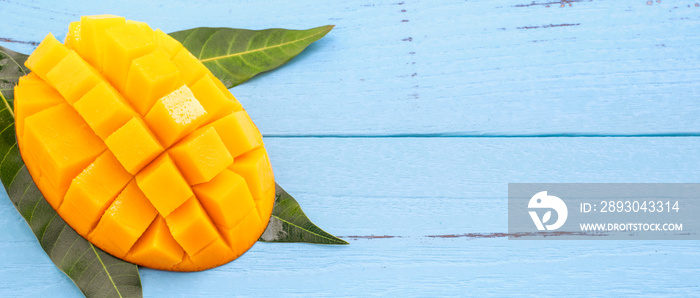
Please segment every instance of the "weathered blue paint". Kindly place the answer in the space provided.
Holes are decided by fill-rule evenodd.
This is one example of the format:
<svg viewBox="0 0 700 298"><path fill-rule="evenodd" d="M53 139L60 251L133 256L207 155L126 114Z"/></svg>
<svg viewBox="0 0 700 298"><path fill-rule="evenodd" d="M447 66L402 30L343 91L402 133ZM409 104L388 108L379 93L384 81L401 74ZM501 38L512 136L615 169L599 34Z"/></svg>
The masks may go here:
<svg viewBox="0 0 700 298"><path fill-rule="evenodd" d="M147 22L168 32L199 26L221 26L259 29L271 27L306 28L335 23L334 31L282 68L231 90L243 103L264 134L278 182L299 200L306 213L321 227L350 241L350 246L258 243L238 261L201 273L173 273L144 269L140 271L146 297L260 295L378 295L403 296L545 294L686 296L700 292L696 279L700 272L699 243L692 241L510 241L492 234L507 231L507 182L700 182L700 25L700 9L694 1L574 1L546 5L524 1L432 1L401 0L357 2L337 1L162 1L120 1L96 4L71 2L6 0L0 3L0 45L27 53L49 31L62 38L69 22L85 14L112 13ZM80 292L54 267L3 192L0 205L0 296L76 296ZM484 234L480 237L451 237L468 233ZM371 239L364 236L397 236Z"/></svg>

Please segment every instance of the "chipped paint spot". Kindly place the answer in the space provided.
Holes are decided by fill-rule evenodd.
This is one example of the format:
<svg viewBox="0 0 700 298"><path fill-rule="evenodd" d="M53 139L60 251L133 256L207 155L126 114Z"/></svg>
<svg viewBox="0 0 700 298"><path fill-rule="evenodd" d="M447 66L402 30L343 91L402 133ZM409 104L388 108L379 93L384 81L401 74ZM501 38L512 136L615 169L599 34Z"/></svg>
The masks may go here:
<svg viewBox="0 0 700 298"><path fill-rule="evenodd" d="M539 26L528 26L518 27L515 29L534 29L545 28L562 27L575 26L579 26L580 24L581 23L576 23L574 24L551 24Z"/></svg>
<svg viewBox="0 0 700 298"><path fill-rule="evenodd" d="M581 2L584 0L566 0L562 1L542 2L540 3L533 1L529 4L520 4L512 6L514 7L522 7L541 6L550 7L550 5L553 5L560 4L560 7L565 7L567 3L570 6L572 6L572 3L577 2Z"/></svg>
<svg viewBox="0 0 700 298"><path fill-rule="evenodd" d="M16 43L21 44L26 44L34 46L38 46L39 42L31 41L24 41L16 40L9 38L0 38L0 42Z"/></svg>
<svg viewBox="0 0 700 298"><path fill-rule="evenodd" d="M381 239L400 238L404 238L401 236L397 236L381 235L379 236L371 235L369 236L338 236L338 238L343 238L355 240L360 239Z"/></svg>

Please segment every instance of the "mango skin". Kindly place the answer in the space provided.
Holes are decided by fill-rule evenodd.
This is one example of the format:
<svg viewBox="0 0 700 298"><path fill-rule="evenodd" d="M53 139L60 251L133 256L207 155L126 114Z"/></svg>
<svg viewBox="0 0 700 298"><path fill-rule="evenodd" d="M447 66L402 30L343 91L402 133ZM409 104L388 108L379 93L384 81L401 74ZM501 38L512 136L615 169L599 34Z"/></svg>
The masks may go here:
<svg viewBox="0 0 700 298"><path fill-rule="evenodd" d="M257 240L266 228L274 202L274 177L260 133L240 104L207 69L178 42L158 29L154 31L147 24L109 15L83 16L80 21L70 23L65 45L48 34L25 64L33 72L20 79L15 91L16 134L20 153L33 179L46 199L62 218L81 235L103 250L119 258L149 268L177 271L199 271L225 264L245 253Z"/></svg>

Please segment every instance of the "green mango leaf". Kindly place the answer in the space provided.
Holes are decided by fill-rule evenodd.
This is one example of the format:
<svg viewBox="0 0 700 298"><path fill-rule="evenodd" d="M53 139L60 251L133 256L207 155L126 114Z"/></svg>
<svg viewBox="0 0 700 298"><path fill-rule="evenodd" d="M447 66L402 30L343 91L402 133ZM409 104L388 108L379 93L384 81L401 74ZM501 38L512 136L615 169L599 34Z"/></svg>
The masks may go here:
<svg viewBox="0 0 700 298"><path fill-rule="evenodd" d="M305 214L296 200L276 183L276 197L272 214L267 228L260 239L261 241L272 242L299 242L325 244L347 244L349 243L328 233L321 229L311 222Z"/></svg>
<svg viewBox="0 0 700 298"><path fill-rule="evenodd" d="M49 205L33 181L20 155L15 136L13 106L15 85L20 77L29 73L24 64L28 56L0 46L0 99L3 103L0 107L0 155L4 156L0 163L0 178L13 204L29 225L44 250L57 267L69 277L87 297L142 297L142 288L137 266L107 254L76 233ZM172 33L175 38L187 41L188 49L194 53L191 47L197 48L195 40L200 40L197 53L206 66L229 87L242 83L259 73L273 69L287 62L310 44L324 36L334 26L325 26L306 30L271 29L258 31L224 28L200 28ZM313 224L302 211L297 201L277 185L275 205L270 222L261 240L273 242L301 242L331 244L346 244L348 243L324 231ZM209 40L204 48L203 36ZM218 52L227 53L217 57ZM239 46L244 41L246 46ZM227 51L220 49L225 46Z"/></svg>
<svg viewBox="0 0 700 298"><path fill-rule="evenodd" d="M253 30L226 28L197 28L171 33L169 34L179 41L192 53L200 59L212 72L218 78L229 88L242 83L259 73L273 69L285 63L305 49L310 44L326 35L334 26L328 25L305 30L270 29L257 31ZM347 242L324 231L312 223L304 213L296 200L276 184L276 197L275 206L267 228L260 240L270 242L300 242L324 244L348 244Z"/></svg>
<svg viewBox="0 0 700 298"><path fill-rule="evenodd" d="M14 86L17 84L19 77L29 73L29 70L23 65L29 55L27 55L15 52L0 46L0 96L3 102L7 103L7 107L12 111L14 95Z"/></svg>
<svg viewBox="0 0 700 298"><path fill-rule="evenodd" d="M333 24L305 30L271 29L261 30L252 30L228 28L214 28L202 27L170 33L172 37L181 42L189 51L209 68L215 76L221 80L228 88L238 85L248 80L257 74L274 69L284 64L304 50L307 46L323 37L334 28Z"/></svg>
<svg viewBox="0 0 700 298"><path fill-rule="evenodd" d="M74 231L54 210L43 197L33 181L21 158L16 139L14 125L14 116L12 109L13 89L19 77L30 72L23 64L28 55L17 53L0 46L0 71L2 90L0 97L3 103L0 107L0 154L3 158L0 164L0 179L14 205L29 225L44 250L57 267L69 277L87 297L142 297L142 288L137 266L114 257L97 248Z"/></svg>

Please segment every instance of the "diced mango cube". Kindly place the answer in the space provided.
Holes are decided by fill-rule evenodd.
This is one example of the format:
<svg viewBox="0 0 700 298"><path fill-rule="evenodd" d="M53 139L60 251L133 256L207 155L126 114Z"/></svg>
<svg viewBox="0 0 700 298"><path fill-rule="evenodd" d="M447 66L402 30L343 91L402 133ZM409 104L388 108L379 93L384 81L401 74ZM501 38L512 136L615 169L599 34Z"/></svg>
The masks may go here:
<svg viewBox="0 0 700 298"><path fill-rule="evenodd" d="M23 154L22 158L28 169L31 175L33 180L42 193L47 202L51 205L54 210L58 210L63 200L63 197L67 189L58 189L54 186L54 182L48 177L42 172L41 167L32 154ZM20 144L20 150L22 150L22 146Z"/></svg>
<svg viewBox="0 0 700 298"><path fill-rule="evenodd" d="M169 153L189 184L193 185L206 182L210 180L233 163L234 159L229 153L213 127L209 127L211 128L198 130L193 133L169 149Z"/></svg>
<svg viewBox="0 0 700 298"><path fill-rule="evenodd" d="M70 53L70 50L56 39L51 33L49 33L27 59L25 62L25 66L26 66L44 80L46 80L46 74L60 61Z"/></svg>
<svg viewBox="0 0 700 298"><path fill-rule="evenodd" d="M129 69L124 94L136 111L141 115L145 115L158 99L172 92L176 87L180 72L170 60L168 56L161 50L156 50L149 54L140 57L133 60Z"/></svg>
<svg viewBox="0 0 700 298"><path fill-rule="evenodd" d="M256 209L251 209L245 217L233 228L229 229L224 227L218 226L219 231L221 231L223 237L231 248L240 255L241 253L246 251L246 248L252 246L258 239L263 232L263 229L267 226L262 224L260 217Z"/></svg>
<svg viewBox="0 0 700 298"><path fill-rule="evenodd" d="M153 205L158 211L161 216L167 216L172 212L179 207L193 195L192 191L167 153L163 154L147 166L141 172L136 175L136 181L139 187Z"/></svg>
<svg viewBox="0 0 700 298"><path fill-rule="evenodd" d="M207 269L212 265L217 266L225 264L237 256L238 254L230 248L222 238L217 238L214 242L210 243L193 256L190 256L186 254L181 263L174 266L172 269L176 271L197 271ZM207 264L206 266L202 264Z"/></svg>
<svg viewBox="0 0 700 298"><path fill-rule="evenodd" d="M105 31L110 28L125 24L125 18L112 15L96 15L92 16L81 16L81 28L80 32L81 36L81 49L80 53L92 66L101 71L103 69L103 65L105 58L105 50L106 46L104 40L106 36Z"/></svg>
<svg viewBox="0 0 700 298"><path fill-rule="evenodd" d="M88 65L76 52L72 51L52 69L46 75L47 79L46 81L50 84L71 104L75 103L78 100L86 93L96 85L103 80L97 71Z"/></svg>
<svg viewBox="0 0 700 298"><path fill-rule="evenodd" d="M215 128L229 152L234 158L244 153L259 147L263 145L262 141L262 137L257 128L249 117L245 111L239 111L218 120L208 125Z"/></svg>
<svg viewBox="0 0 700 298"><path fill-rule="evenodd" d="M134 25L138 27L143 31L148 34L155 40L155 33L154 31L147 23L133 20L126 20L126 24L129 25Z"/></svg>
<svg viewBox="0 0 700 298"><path fill-rule="evenodd" d="M24 126L24 146L32 148L31 153L44 174L60 194L61 199L73 179L100 154L105 150L105 145L92 131L74 110L67 103L62 103L27 117Z"/></svg>
<svg viewBox="0 0 700 298"><path fill-rule="evenodd" d="M272 187L266 191L262 198L259 198L256 202L255 200L257 210L262 222L266 225L269 220L274 206L274 202L276 198L276 188Z"/></svg>
<svg viewBox="0 0 700 298"><path fill-rule="evenodd" d="M131 119L137 115L116 90L115 90L107 83L102 81L89 91L79 100L75 102L74 107L81 116L85 119L87 123L98 136L104 140L110 135L125 124Z"/></svg>
<svg viewBox="0 0 700 298"><path fill-rule="evenodd" d="M114 251L118 257L124 257L137 240L146 230L157 215L157 211L137 186L135 180L131 180L124 190L120 193L104 214L90 236L90 240L94 242L100 247L111 248L109 251Z"/></svg>
<svg viewBox="0 0 700 298"><path fill-rule="evenodd" d="M81 45L82 45L80 32L81 32L81 21L74 21L69 24L68 32L64 42L65 46L79 53L82 53Z"/></svg>
<svg viewBox="0 0 700 298"><path fill-rule="evenodd" d="M49 85L34 72L32 72L27 75L18 78L18 85L27 85L44 84Z"/></svg>
<svg viewBox="0 0 700 298"><path fill-rule="evenodd" d="M193 86L193 84L201 78L208 73L208 69L195 57L185 48L182 48L175 56L172 60L176 67L180 70L181 76L179 80L179 84L185 84L188 86Z"/></svg>
<svg viewBox="0 0 700 298"><path fill-rule="evenodd" d="M165 218L167 224L173 236L178 243L186 252L190 256L194 255L206 246L220 237L217 230L195 197L193 196L184 203Z"/></svg>
<svg viewBox="0 0 700 298"><path fill-rule="evenodd" d="M105 151L93 162L82 171L72 182L58 211L61 216L81 235L86 235L97 223L107 208L115 198L131 179L132 177L120 164L111 152Z"/></svg>
<svg viewBox="0 0 700 298"><path fill-rule="evenodd" d="M224 170L210 181L193 187L194 192L215 224L222 227L229 228L234 228L251 210L255 209L255 204L249 190L243 177L229 170Z"/></svg>
<svg viewBox="0 0 700 298"><path fill-rule="evenodd" d="M52 106L65 102L62 96L49 85L33 73L34 75L20 78L19 83L14 90L15 94L14 111L16 119L15 123L17 135L23 136L25 118Z"/></svg>
<svg viewBox="0 0 700 298"><path fill-rule="evenodd" d="M215 84L228 99L233 101L237 104L234 107L234 112L237 111L242 110L242 106L229 90L223 83L220 79L215 79L214 82ZM210 71L207 73L211 76L215 77Z"/></svg>
<svg viewBox="0 0 700 298"><path fill-rule="evenodd" d="M159 99L153 106L144 118L146 122L166 148L170 146L182 138L196 129L201 121L207 113L195 97L187 86L183 86L169 94Z"/></svg>
<svg viewBox="0 0 700 298"><path fill-rule="evenodd" d="M219 119L235 111L240 111L242 108L240 104L236 101L230 100L217 86L215 82L217 79L211 75L207 74L191 86L191 89L195 96L207 112L207 115L204 121L204 123ZM226 93L230 94L227 89Z"/></svg>
<svg viewBox="0 0 700 298"><path fill-rule="evenodd" d="M268 156L264 149L256 149L236 158L233 165L228 168L245 178L254 200L260 200L266 198L266 195L269 189L274 189L274 179L272 170Z"/></svg>
<svg viewBox="0 0 700 298"><path fill-rule="evenodd" d="M106 77L110 80L117 90L124 91L127 77L132 61L137 58L153 51L157 45L156 41L152 33L150 34L144 31L140 25L127 22L127 24L113 27L106 30L105 43L105 55L110 58L104 61L104 72Z"/></svg>
<svg viewBox="0 0 700 298"><path fill-rule="evenodd" d="M143 121L138 117L134 117L104 140L106 145L129 173L136 174L145 166L165 150Z"/></svg>
<svg viewBox="0 0 700 298"><path fill-rule="evenodd" d="M155 32L156 38L158 42L159 48L163 49L169 56L172 60L183 48L181 43L159 29L156 29Z"/></svg>
<svg viewBox="0 0 700 298"><path fill-rule="evenodd" d="M150 264L157 268L168 268L181 262L186 253L179 245L172 236L165 221L161 216L157 216L146 231L134 245L128 254L126 259L132 262Z"/></svg>

